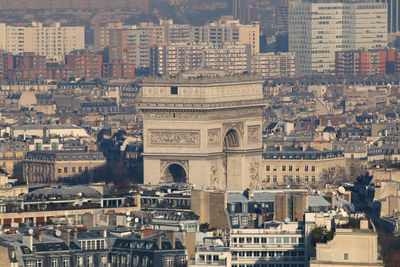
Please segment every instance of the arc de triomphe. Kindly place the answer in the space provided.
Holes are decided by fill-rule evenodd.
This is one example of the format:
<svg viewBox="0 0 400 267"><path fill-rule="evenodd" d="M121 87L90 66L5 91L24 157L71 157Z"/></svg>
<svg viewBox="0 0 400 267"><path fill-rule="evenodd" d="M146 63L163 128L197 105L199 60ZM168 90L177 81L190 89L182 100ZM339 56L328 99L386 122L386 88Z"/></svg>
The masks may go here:
<svg viewBox="0 0 400 267"><path fill-rule="evenodd" d="M259 188L261 184L262 128L262 119L264 103L263 80L249 75L224 76L215 74L211 76L205 73L195 75L187 73L175 78L165 78L149 79L144 81L140 90L139 101L139 109L143 116L143 135L144 149L143 153L144 167L144 184L156 184L174 182L187 182L199 189L217 189L242 190L248 188Z"/></svg>

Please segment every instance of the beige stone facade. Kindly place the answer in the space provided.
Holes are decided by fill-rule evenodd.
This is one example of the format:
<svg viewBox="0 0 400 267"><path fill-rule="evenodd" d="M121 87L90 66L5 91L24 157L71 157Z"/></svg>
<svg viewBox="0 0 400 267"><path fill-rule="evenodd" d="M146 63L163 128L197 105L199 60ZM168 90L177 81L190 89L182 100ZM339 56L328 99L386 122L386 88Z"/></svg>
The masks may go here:
<svg viewBox="0 0 400 267"><path fill-rule="evenodd" d="M105 165L106 160L102 152L69 151L35 151L27 153L27 154L23 162L23 174L25 179L30 183L57 183L64 179L80 175L85 172L90 173L95 168Z"/></svg>
<svg viewBox="0 0 400 267"><path fill-rule="evenodd" d="M378 237L377 233L367 229L337 229L335 235L334 239L325 244L323 243L317 244L316 251L316 259L312 259L310 262L310 267L350 267L354 266L361 267L379 267L384 266L382 261L378 259L378 244L377 239Z"/></svg>
<svg viewBox="0 0 400 267"><path fill-rule="evenodd" d="M279 186L285 186L290 184L297 185L304 187L315 185L318 185L321 175L323 170L340 166L345 167L346 165L346 160L342 153L330 151L330 153L313 149L312 151L307 152L291 151L295 153L280 153L280 151L273 153L263 154L262 169L262 173L263 185L265 188Z"/></svg>
<svg viewBox="0 0 400 267"><path fill-rule="evenodd" d="M250 76L231 76L223 77L224 73L217 72L213 74L207 73L194 74L179 78L145 81L141 90L141 100L140 109L143 115L144 163L144 184L156 184L166 182L188 182L198 189L217 189L242 190L248 188L260 188L261 154L262 148L261 131L264 102L263 87L263 81Z"/></svg>

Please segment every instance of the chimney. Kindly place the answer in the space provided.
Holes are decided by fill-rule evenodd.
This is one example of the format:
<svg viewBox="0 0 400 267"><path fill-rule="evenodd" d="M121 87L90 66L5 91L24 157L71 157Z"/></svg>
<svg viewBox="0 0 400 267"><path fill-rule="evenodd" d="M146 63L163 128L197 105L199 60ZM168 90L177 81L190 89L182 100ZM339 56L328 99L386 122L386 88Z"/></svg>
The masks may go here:
<svg viewBox="0 0 400 267"><path fill-rule="evenodd" d="M77 229L75 229L71 231L72 233L72 235L73 239L77 239L77 233L78 233Z"/></svg>
<svg viewBox="0 0 400 267"><path fill-rule="evenodd" d="M171 230L167 230L165 234L165 237L170 241L173 248L174 249L175 249L176 243L175 231Z"/></svg>
<svg viewBox="0 0 400 267"><path fill-rule="evenodd" d="M161 251L162 248L162 236L159 234L157 234L157 245Z"/></svg>
<svg viewBox="0 0 400 267"><path fill-rule="evenodd" d="M361 230L365 230L369 229L369 224L367 219L364 219L360 220L360 228Z"/></svg>
<svg viewBox="0 0 400 267"><path fill-rule="evenodd" d="M335 203L334 196L332 192L327 192L326 195L326 200L331 204L331 208L334 209L335 205Z"/></svg>
<svg viewBox="0 0 400 267"><path fill-rule="evenodd" d="M105 229L101 231L101 235L105 238L107 238L107 230Z"/></svg>
<svg viewBox="0 0 400 267"><path fill-rule="evenodd" d="M61 232L61 239L65 242L68 247L70 247L71 240L70 235L70 229L66 230Z"/></svg>
<svg viewBox="0 0 400 267"><path fill-rule="evenodd" d="M280 144L279 147L279 151L283 151L283 144Z"/></svg>
<svg viewBox="0 0 400 267"><path fill-rule="evenodd" d="M33 236L30 234L24 234L22 240L23 245L27 247L32 251L33 249Z"/></svg>

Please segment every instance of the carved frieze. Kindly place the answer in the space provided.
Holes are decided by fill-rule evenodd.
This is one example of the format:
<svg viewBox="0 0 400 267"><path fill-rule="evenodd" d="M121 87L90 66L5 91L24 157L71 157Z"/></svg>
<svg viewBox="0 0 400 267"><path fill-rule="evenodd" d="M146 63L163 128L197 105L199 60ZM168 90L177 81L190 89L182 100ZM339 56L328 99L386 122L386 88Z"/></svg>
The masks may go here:
<svg viewBox="0 0 400 267"><path fill-rule="evenodd" d="M261 139L261 130L259 125L254 125L256 126L248 126L248 142L259 142Z"/></svg>
<svg viewBox="0 0 400 267"><path fill-rule="evenodd" d="M207 141L208 139L208 144L209 146L218 145L220 144L221 136L221 130L219 129L209 129L208 132Z"/></svg>
<svg viewBox="0 0 400 267"><path fill-rule="evenodd" d="M200 132L195 130L149 130L148 139L148 143L151 145L162 145L183 146L200 146Z"/></svg>
<svg viewBox="0 0 400 267"><path fill-rule="evenodd" d="M262 116L263 114L263 109L258 107L256 108L252 108L232 109L228 109L215 111L208 113L208 119L221 119L234 118L251 117Z"/></svg>
<svg viewBox="0 0 400 267"><path fill-rule="evenodd" d="M166 119L171 120L169 119L188 120L192 120L201 119L201 113L197 112L170 112L162 111L158 112L152 111L153 112L148 112L144 113L145 120L146 119L158 119L163 120L161 119Z"/></svg>

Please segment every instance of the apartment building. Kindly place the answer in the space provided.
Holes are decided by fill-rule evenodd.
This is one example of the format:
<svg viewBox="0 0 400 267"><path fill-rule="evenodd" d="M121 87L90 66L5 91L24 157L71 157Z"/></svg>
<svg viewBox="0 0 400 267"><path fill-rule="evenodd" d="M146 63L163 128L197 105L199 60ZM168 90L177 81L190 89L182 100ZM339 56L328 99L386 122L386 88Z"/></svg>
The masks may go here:
<svg viewBox="0 0 400 267"><path fill-rule="evenodd" d="M303 1L289 2L289 51L296 53L296 71L297 75L307 75L321 73L329 73L331 74L335 72L335 52L347 50L367 49L373 49L382 48L387 46L387 7L385 3L366 2L348 2L308 1Z"/></svg>
<svg viewBox="0 0 400 267"><path fill-rule="evenodd" d="M151 74L156 75L174 75L180 72L203 68L207 68L217 70L223 70L232 73L238 74L250 71L250 49L248 45L237 43L227 43L219 45L210 43L200 44L193 43L189 44L185 43L171 45L157 46L151 49Z"/></svg>
<svg viewBox="0 0 400 267"><path fill-rule="evenodd" d="M360 229L346 229L342 228L336 229L334 239L325 243L318 243L316 246L316 258L311 258L310 267L328 267L350 266L348 267L363 266L380 267L384 266L383 261L379 259L378 250L378 234L372 229L368 229L368 220L360 220Z"/></svg>
<svg viewBox="0 0 400 267"><path fill-rule="evenodd" d="M281 146L277 147L267 147L263 154L262 168L263 172L262 176L264 180L265 187L269 187L293 185L297 185L303 187L307 187L318 184L323 169L327 169L339 166L346 166L346 161L342 152L333 150L319 150L309 147L292 147Z"/></svg>
<svg viewBox="0 0 400 267"><path fill-rule="evenodd" d="M80 50L85 48L84 33L84 27L72 27L62 26L59 22L51 24L50 26L45 26L41 23L33 22L31 26L14 26L3 23L0 24L0 49L2 49L13 54L20 54L26 52L33 52L37 55L45 56L47 60L54 61L62 61L65 55L75 50Z"/></svg>
<svg viewBox="0 0 400 267"><path fill-rule="evenodd" d="M102 78L102 55L91 54L86 51L79 51L79 52L65 56L65 68L74 70L74 77L81 78L85 78L88 80L92 80L96 78Z"/></svg>
<svg viewBox="0 0 400 267"><path fill-rule="evenodd" d="M102 166L107 162L102 152L69 151L33 151L27 153L23 162L23 177L30 183L57 183L64 179L80 175L84 173L90 173L94 168Z"/></svg>
<svg viewBox="0 0 400 267"><path fill-rule="evenodd" d="M260 75L264 78L271 78L286 77L290 78L295 77L295 54L291 52L283 53L278 53L276 54L272 52L270 53L262 53L254 54L251 58L251 72Z"/></svg>
<svg viewBox="0 0 400 267"><path fill-rule="evenodd" d="M398 51L395 49L378 49L374 50L358 50L340 51L336 52L335 57L335 75L362 74L368 75L381 74L389 74L398 73L400 68Z"/></svg>
<svg viewBox="0 0 400 267"><path fill-rule="evenodd" d="M305 243L303 224L294 222L279 223L281 222L267 222L263 229L234 229L230 230L231 267L248 266L255 266L259 263L259 266L279 267L283 266L300 267L304 267L308 265L308 255Z"/></svg>
<svg viewBox="0 0 400 267"><path fill-rule="evenodd" d="M203 26L194 26L192 29L192 41L199 43L222 43L237 42L250 45L250 50L252 55L260 52L259 45L259 31L260 31L258 23L248 24L240 24L239 20L235 20L224 18L222 18L218 21L209 23Z"/></svg>

